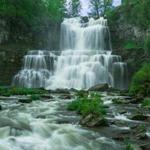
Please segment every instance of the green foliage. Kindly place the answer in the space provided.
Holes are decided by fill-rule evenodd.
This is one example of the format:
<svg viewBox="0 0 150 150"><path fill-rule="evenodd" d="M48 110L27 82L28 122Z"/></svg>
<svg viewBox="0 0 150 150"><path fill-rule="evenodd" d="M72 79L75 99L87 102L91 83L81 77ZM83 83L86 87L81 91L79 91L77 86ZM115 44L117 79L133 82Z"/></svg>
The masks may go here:
<svg viewBox="0 0 150 150"><path fill-rule="evenodd" d="M76 100L71 102L68 107L68 110L72 111L76 111L83 116L85 116L89 114L93 114L98 116L102 116L106 114L105 108L103 104L103 101L101 100L101 96L97 94L93 93L89 95L85 97L85 96L79 98L78 96Z"/></svg>
<svg viewBox="0 0 150 150"><path fill-rule="evenodd" d="M150 54L150 36L147 36L144 41L144 49L147 54Z"/></svg>
<svg viewBox="0 0 150 150"><path fill-rule="evenodd" d="M30 98L32 101L40 100L40 96L38 95L31 95Z"/></svg>
<svg viewBox="0 0 150 150"><path fill-rule="evenodd" d="M79 98L87 97L89 93L88 91L81 90L76 92L76 96Z"/></svg>
<svg viewBox="0 0 150 150"><path fill-rule="evenodd" d="M96 16L98 19L102 14L102 16L106 15L106 11L107 13L108 9L109 11L112 6L112 0L90 0L90 3L92 10L91 14Z"/></svg>
<svg viewBox="0 0 150 150"><path fill-rule="evenodd" d="M128 50L134 49L138 49L142 48L139 44L133 41L129 40L130 41L126 41L123 46L123 49Z"/></svg>
<svg viewBox="0 0 150 150"><path fill-rule="evenodd" d="M125 150L135 150L129 139L125 139L124 144L125 142Z"/></svg>
<svg viewBox="0 0 150 150"><path fill-rule="evenodd" d="M143 100L142 105L143 107L150 108L150 98L147 98Z"/></svg>
<svg viewBox="0 0 150 150"><path fill-rule="evenodd" d="M124 14L125 17L128 22L130 22L130 23L145 29L148 28L149 28L150 24L150 11L149 7L150 5L150 1L148 0L124 0L123 6L122 6Z"/></svg>
<svg viewBox="0 0 150 150"><path fill-rule="evenodd" d="M40 94L47 93L47 91L40 89L35 89L21 88L0 88L0 95L4 96L19 95L25 95Z"/></svg>
<svg viewBox="0 0 150 150"><path fill-rule="evenodd" d="M10 40L15 42L22 41L30 41L34 40L33 37L36 38L36 34L37 34L42 30L43 32L49 28L50 23L56 24L61 21L64 14L64 0L16 0L1 0L0 3L0 17L6 22L6 26L9 30L9 32Z"/></svg>
<svg viewBox="0 0 150 150"><path fill-rule="evenodd" d="M80 0L71 0L69 4L68 14L70 18L71 15L71 17L75 17L79 16L80 11L81 9L81 5Z"/></svg>
<svg viewBox="0 0 150 150"><path fill-rule="evenodd" d="M47 7L49 16L51 19L52 20L56 21L54 22L60 22L58 21L62 20L63 17L65 12L64 13L65 9L64 6L65 0L47 0L46 3L47 3Z"/></svg>
<svg viewBox="0 0 150 150"><path fill-rule="evenodd" d="M129 92L131 92L129 93L133 95L137 95L139 94L143 96L149 96L150 94L150 63L145 63L147 64L144 64L140 70L136 73L135 74L132 80L132 81Z"/></svg>

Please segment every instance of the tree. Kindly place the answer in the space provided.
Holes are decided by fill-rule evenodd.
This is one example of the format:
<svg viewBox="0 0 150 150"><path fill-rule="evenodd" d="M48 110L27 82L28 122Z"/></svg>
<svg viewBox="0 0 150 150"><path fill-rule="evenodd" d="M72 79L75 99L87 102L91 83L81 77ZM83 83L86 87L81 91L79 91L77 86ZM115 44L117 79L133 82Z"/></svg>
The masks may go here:
<svg viewBox="0 0 150 150"><path fill-rule="evenodd" d="M107 10L110 8L111 8L112 4L112 0L90 0L90 7L93 9L91 10L92 12L91 11L92 15L95 15L98 19L101 15L104 16L105 15Z"/></svg>
<svg viewBox="0 0 150 150"><path fill-rule="evenodd" d="M48 15L52 20L53 20L57 22L61 21L65 13L65 0L47 0L46 3L47 1Z"/></svg>
<svg viewBox="0 0 150 150"><path fill-rule="evenodd" d="M78 16L80 12L81 6L80 0L72 0L69 2L68 15L72 17L77 17Z"/></svg>
<svg viewBox="0 0 150 150"><path fill-rule="evenodd" d="M128 22L132 24L140 27L144 29L145 29L149 28L150 24L150 10L149 8L150 4L150 0L131 0L133 1L128 0L124 0L122 5L123 11L125 15L125 17L127 21Z"/></svg>

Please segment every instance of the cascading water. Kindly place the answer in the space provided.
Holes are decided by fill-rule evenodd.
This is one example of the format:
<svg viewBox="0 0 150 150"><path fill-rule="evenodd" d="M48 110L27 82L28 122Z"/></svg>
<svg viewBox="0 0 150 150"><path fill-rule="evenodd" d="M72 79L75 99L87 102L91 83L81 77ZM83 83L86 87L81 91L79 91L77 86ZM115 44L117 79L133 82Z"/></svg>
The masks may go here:
<svg viewBox="0 0 150 150"><path fill-rule="evenodd" d="M48 79L52 74L54 59L53 55L49 52L48 51L44 51L38 50L40 51L32 51L28 52L28 53L24 58L24 62L23 69L14 77L13 81L13 85L18 86L30 88L33 87L31 88L45 87L46 82Z"/></svg>
<svg viewBox="0 0 150 150"><path fill-rule="evenodd" d="M90 88L90 87L100 83L108 83L110 86L121 89L127 89L127 67L126 63L123 63L120 56L111 54L112 52L110 34L106 19L102 18L95 20L91 18L88 22L82 23L81 18L71 18L64 20L61 26L61 38L60 43L61 51L60 55L57 56L57 60L55 62L56 55L50 55L50 52L41 51L33 52L34 51L29 52L24 61L24 68L15 76L13 84L18 86L29 87L43 87L47 89L67 88L84 89ZM45 55L47 58L46 60Z"/></svg>
<svg viewBox="0 0 150 150"><path fill-rule="evenodd" d="M102 18L95 20L91 18L88 23L81 23L80 18L72 18L70 19L65 19L61 26L61 43L60 43L62 51L56 63L56 69L54 74L49 80L47 85L47 89L67 88L84 89L90 88L90 87L100 83L107 83L111 86L116 88L123 89L127 88L127 68L126 63L121 62L121 57L117 55L111 55L112 50L111 45L109 28L108 28L106 19Z"/></svg>

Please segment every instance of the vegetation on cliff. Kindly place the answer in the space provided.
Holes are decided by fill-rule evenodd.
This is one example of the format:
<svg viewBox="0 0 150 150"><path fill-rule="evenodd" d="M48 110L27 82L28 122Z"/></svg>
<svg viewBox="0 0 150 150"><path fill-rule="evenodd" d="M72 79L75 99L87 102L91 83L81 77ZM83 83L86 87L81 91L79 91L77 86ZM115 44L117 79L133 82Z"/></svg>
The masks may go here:
<svg viewBox="0 0 150 150"><path fill-rule="evenodd" d="M45 1L41 0L14 0L1 0L0 3L0 15L1 19L5 21L7 30L9 33L8 41L12 43L15 42L20 43L22 40L22 42L31 43L31 44L35 41L36 41L38 35L44 33L42 32L46 33L51 23L52 24L57 25L57 23L61 21L64 14L64 0L49 0Z"/></svg>
<svg viewBox="0 0 150 150"><path fill-rule="evenodd" d="M150 96L150 63L145 63L147 64L144 64L142 68L136 73L135 74L133 77L133 78L130 88L130 94L135 95L141 96L143 97Z"/></svg>

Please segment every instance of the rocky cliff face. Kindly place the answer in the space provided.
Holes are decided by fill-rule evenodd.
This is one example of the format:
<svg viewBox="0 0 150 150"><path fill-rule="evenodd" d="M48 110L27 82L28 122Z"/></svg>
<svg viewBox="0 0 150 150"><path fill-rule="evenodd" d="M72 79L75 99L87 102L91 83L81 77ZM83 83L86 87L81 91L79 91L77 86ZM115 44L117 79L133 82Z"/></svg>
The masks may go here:
<svg viewBox="0 0 150 150"><path fill-rule="evenodd" d="M126 22L123 22L120 18L120 20L118 19L117 23L116 21L116 26L111 26L112 38L113 40L113 37L118 39L122 41L123 39L123 41L128 40L139 41L143 41L146 36L150 35L150 29L146 29L146 30L140 28L136 26L134 26Z"/></svg>
<svg viewBox="0 0 150 150"><path fill-rule="evenodd" d="M111 20L111 18L110 17L109 23L111 35L113 47L113 51L114 53L122 56L123 60L123 61L127 62L129 71L129 75L131 79L132 77L132 75L141 67L142 63L143 63L149 59L150 59L150 55L149 57L147 53L146 55L143 48L136 49L125 49L123 45L124 45L125 42L130 41L134 41L134 42L139 44L144 42L145 37L150 36L150 29L143 29L133 25L126 21L121 12L118 12L117 17L116 16L115 20Z"/></svg>
<svg viewBox="0 0 150 150"><path fill-rule="evenodd" d="M7 29L6 28L6 22L5 21L0 19L0 44L8 40L9 33Z"/></svg>

